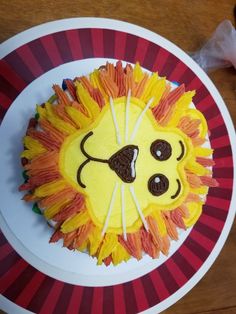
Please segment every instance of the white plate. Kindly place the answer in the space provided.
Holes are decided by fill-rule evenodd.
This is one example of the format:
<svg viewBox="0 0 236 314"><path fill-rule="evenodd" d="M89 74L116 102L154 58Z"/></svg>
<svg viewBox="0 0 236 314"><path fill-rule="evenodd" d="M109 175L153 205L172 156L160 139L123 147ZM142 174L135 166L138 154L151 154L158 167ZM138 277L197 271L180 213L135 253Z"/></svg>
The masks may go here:
<svg viewBox="0 0 236 314"><path fill-rule="evenodd" d="M30 82L14 101L4 118L0 130L1 145L0 158L0 169L1 205L0 226L8 240L17 252L29 263L42 272L52 277L72 284L92 287L113 285L133 280L151 272L166 261L166 257L162 256L157 260L153 260L146 256L139 263L133 259L116 267L96 266L96 261L85 254L77 253L61 248L61 243L53 244L48 243L52 231L48 227L42 217L34 214L31 210L31 206L21 200L22 194L17 191L17 187L22 183L19 156L22 149L21 139L25 132L28 120L34 113L35 104L44 102L51 94L50 86L54 83L61 84L63 78L68 77L73 78L79 75L86 74L104 63L108 58L99 58L92 58L63 63L59 66L53 68ZM3 43L0 52L0 56L3 58L23 45L47 35L63 31L78 29L109 29L134 35L156 44L172 53L191 69L207 88L219 108L226 125L231 143L236 143L234 129L229 115L223 100L214 86L207 76L190 57L177 47L160 36L140 27L123 22L105 19L84 18L56 21L38 26L20 34ZM231 205L228 215L221 232L220 236L210 254L203 264L189 280L175 292L157 305L152 309L153 313L165 309L178 300L196 284L210 267L219 253L226 239L231 227L236 210ZM168 258L178 251L182 244L188 237L191 230L180 234L180 241L172 242L170 254ZM235 202L235 187L234 192L231 203ZM234 160L235 163L235 147L232 147Z"/></svg>

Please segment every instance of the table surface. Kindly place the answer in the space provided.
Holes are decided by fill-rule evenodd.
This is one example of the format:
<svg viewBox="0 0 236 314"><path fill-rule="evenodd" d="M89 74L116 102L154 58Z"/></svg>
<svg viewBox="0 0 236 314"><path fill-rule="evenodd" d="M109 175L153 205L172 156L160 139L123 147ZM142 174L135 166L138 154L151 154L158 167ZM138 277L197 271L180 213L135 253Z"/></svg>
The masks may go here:
<svg viewBox="0 0 236 314"><path fill-rule="evenodd" d="M86 0L69 1L65 0L50 1L42 0L35 1L27 0L0 0L0 43L14 35L35 25L54 20L73 17L104 17L117 19L140 25L157 33L170 40L184 50L188 52L197 50L210 36L220 22L227 19L235 23L233 12L235 1L231 0L220 1L216 0L194 0L190 1L184 0L167 0L163 1L159 0L140 1L133 0L109 1L103 0L90 2ZM216 261L201 281L183 298L163 313L168 314L174 313L178 314L217 313L221 314L236 313L236 269L235 265L236 257L236 225L235 222L224 247ZM209 75L221 94L227 106L233 121L236 126L236 71L232 68L216 70Z"/></svg>

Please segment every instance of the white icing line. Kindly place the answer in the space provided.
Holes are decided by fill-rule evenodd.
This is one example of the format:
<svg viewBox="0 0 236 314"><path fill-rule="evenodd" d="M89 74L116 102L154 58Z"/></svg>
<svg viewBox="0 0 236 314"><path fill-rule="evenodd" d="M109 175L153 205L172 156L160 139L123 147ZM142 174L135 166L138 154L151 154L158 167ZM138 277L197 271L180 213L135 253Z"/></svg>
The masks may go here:
<svg viewBox="0 0 236 314"><path fill-rule="evenodd" d="M63 91L67 94L67 95L70 100L70 101L74 101L74 100L69 91L67 89Z"/></svg>
<svg viewBox="0 0 236 314"><path fill-rule="evenodd" d="M106 219L102 232L102 235L103 237L108 227L108 225L111 213L113 208L115 197L117 191L118 185L118 181L115 185L115 187L114 187L112 195L111 200L108 211Z"/></svg>
<svg viewBox="0 0 236 314"><path fill-rule="evenodd" d="M130 191L132 196L138 212L141 219L146 230L147 232L148 230L148 226L144 216L141 209L137 198L135 193L134 188L133 186L130 186Z"/></svg>
<svg viewBox="0 0 236 314"><path fill-rule="evenodd" d="M127 241L126 227L125 212L125 203L124 188L125 188L124 184L121 184L121 210L122 220L123 236L125 241Z"/></svg>
<svg viewBox="0 0 236 314"><path fill-rule="evenodd" d="M148 102L147 104L139 116L136 122L134 127L133 132L130 139L131 143L134 139L134 137L135 137L139 127L143 118L143 117L150 106L154 99L154 97L152 97Z"/></svg>
<svg viewBox="0 0 236 314"><path fill-rule="evenodd" d="M135 162L137 158L138 152L138 150L136 149L134 149L134 153L133 158L131 164L131 175L134 179L135 175Z"/></svg>
<svg viewBox="0 0 236 314"><path fill-rule="evenodd" d="M117 140L117 142L120 146L121 142L121 139L119 131L119 129L116 116L115 112L114 105L112 97L110 97L110 103L111 111L112 115L115 128Z"/></svg>
<svg viewBox="0 0 236 314"><path fill-rule="evenodd" d="M129 116L129 110L130 104L131 90L129 89L127 96L126 106L125 115L125 143L127 143L128 139L128 132Z"/></svg>
<svg viewBox="0 0 236 314"><path fill-rule="evenodd" d="M47 222L48 222L50 226L54 228L57 224L57 222L51 219L47 220Z"/></svg>

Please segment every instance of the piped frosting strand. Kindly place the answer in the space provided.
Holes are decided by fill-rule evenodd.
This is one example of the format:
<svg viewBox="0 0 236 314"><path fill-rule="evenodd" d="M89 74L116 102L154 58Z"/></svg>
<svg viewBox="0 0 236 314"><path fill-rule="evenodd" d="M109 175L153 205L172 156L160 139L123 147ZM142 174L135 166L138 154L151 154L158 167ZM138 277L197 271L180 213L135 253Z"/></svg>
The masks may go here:
<svg viewBox="0 0 236 314"><path fill-rule="evenodd" d="M121 140L118 124L115 111L113 99L114 98L110 97L110 104L112 116L115 128L117 140L117 142L120 146L121 143Z"/></svg>
<svg viewBox="0 0 236 314"><path fill-rule="evenodd" d="M111 200L108 211L106 218L105 223L103 227L102 234L103 237L104 235L105 234L108 227L109 222L111 213L113 208L116 194L118 187L118 182L117 182L114 187L112 195Z"/></svg>
<svg viewBox="0 0 236 314"><path fill-rule="evenodd" d="M131 143L133 141L139 128L143 118L146 112L150 106L154 99L154 97L152 97L148 102L143 110L140 114L136 122L134 127L133 132L130 139Z"/></svg>
<svg viewBox="0 0 236 314"><path fill-rule="evenodd" d="M133 186L130 186L130 192L134 201L135 204L140 217L147 232L148 230L148 226L144 216L140 207L140 205L137 198L135 193L134 188Z"/></svg>
<svg viewBox="0 0 236 314"><path fill-rule="evenodd" d="M133 158L131 164L131 175L134 179L136 174L135 167L135 162L137 158L138 154L138 150L136 149L134 149L134 153Z"/></svg>
<svg viewBox="0 0 236 314"><path fill-rule="evenodd" d="M125 143L127 143L128 139L128 133L129 117L129 110L130 104L131 90L129 89L127 96L126 106L125 113Z"/></svg>
<svg viewBox="0 0 236 314"><path fill-rule="evenodd" d="M125 212L125 203L124 188L125 188L123 183L121 186L121 208L122 222L123 236L125 241L127 241L126 227Z"/></svg>

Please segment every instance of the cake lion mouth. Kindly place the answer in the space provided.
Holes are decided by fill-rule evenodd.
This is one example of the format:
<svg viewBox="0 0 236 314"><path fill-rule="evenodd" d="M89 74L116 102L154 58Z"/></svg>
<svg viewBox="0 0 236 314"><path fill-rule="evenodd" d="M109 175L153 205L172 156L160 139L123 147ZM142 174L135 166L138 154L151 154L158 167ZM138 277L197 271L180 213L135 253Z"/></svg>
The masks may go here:
<svg viewBox="0 0 236 314"><path fill-rule="evenodd" d="M91 161L103 163L107 163L111 170L115 171L116 175L120 177L123 182L127 183L131 183L135 180L136 176L135 164L138 156L139 151L138 146L132 145L127 145L122 148L116 152L108 159L103 159L94 157L89 155L86 151L84 146L86 141L89 137L93 135L93 131L91 131L85 135L81 142L80 147L82 153L87 159L82 163L78 169L77 174L77 179L78 183L82 188L86 188L86 186L81 180L81 174L84 167L86 165Z"/></svg>

